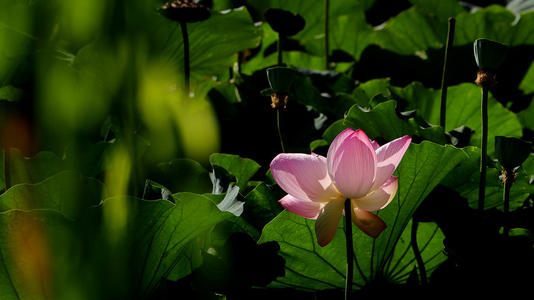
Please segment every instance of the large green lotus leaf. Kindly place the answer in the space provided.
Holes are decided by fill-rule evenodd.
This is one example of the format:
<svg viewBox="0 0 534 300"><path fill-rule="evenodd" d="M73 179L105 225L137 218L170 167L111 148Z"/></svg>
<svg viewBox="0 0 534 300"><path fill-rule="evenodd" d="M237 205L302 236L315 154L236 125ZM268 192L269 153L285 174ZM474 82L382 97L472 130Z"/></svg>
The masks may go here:
<svg viewBox="0 0 534 300"><path fill-rule="evenodd" d="M413 259L410 253L403 254L408 246L405 231L411 217L421 202L444 177L460 162L467 158L462 151L452 146L441 146L431 142L425 141L420 144L414 144L410 146L396 172L399 179L398 191L394 199L385 209L378 211L378 215L386 222L387 228L377 239L367 236L353 225L353 234L356 263L354 282L354 287L361 287L372 282L388 280L395 282L404 282L413 268ZM268 224L264 228L260 242L277 241L281 247L280 253L286 261L286 274L275 281L272 286L281 287L292 287L313 290L318 290L343 287L345 270L345 245L344 234L341 223L335 236L331 243L323 248L318 246L314 231L315 221L284 211ZM433 225L423 225L417 241L430 270L444 259L438 252L442 236Z"/></svg>
<svg viewBox="0 0 534 300"><path fill-rule="evenodd" d="M441 48L445 40L447 29L447 25L438 19L423 13L414 6L387 21L384 28L375 32L375 43L385 49L393 51L400 54L407 55L417 54L425 59L424 51L429 48Z"/></svg>
<svg viewBox="0 0 534 300"><path fill-rule="evenodd" d="M25 157L21 151L15 148L11 148L9 158L10 185L12 186L21 183L36 183L45 179L66 169L66 165L64 161L52 152L44 151L38 153L32 157ZM1 167L2 171L0 175L0 188L5 188L5 161Z"/></svg>
<svg viewBox="0 0 534 300"><path fill-rule="evenodd" d="M419 250L428 276L442 263L448 258L444 252L444 246L443 241L445 236L436 223L418 223L416 237ZM411 231L413 224L413 220L411 220L402 234L394 250L393 257L387 266L386 278L391 278L396 282L406 282L411 272L415 267L415 257L413 253L413 249L411 243Z"/></svg>
<svg viewBox="0 0 534 300"><path fill-rule="evenodd" d="M461 30L457 30L455 34L455 44L460 45L469 44L478 38L485 38L500 42L507 45L512 46L527 44L530 45L534 44L534 37L530 34L534 21L534 12L532 11L521 13L519 20L516 20L516 15L511 11L501 6L493 5L470 14L464 13L457 16L457 28L462 28Z"/></svg>
<svg viewBox="0 0 534 300"><path fill-rule="evenodd" d="M30 210L33 209L50 209L55 210L70 218L74 218L79 214L80 210L91 206L99 204L103 191L103 184L99 181L93 178L86 177L74 171L63 171L40 182L36 183L23 183L15 185L0 195L0 211L6 211L12 209Z"/></svg>
<svg viewBox="0 0 534 300"><path fill-rule="evenodd" d="M190 193L179 193L173 195L174 203L165 200L151 201L137 201L132 220L132 234L136 237L132 245L136 251L136 259L134 263L140 267L138 276L141 280L139 287L140 293L146 296L158 286L162 279L167 277L180 261L185 262L179 256L186 251L187 244L200 234L210 230L214 225L231 217L230 213L220 211L210 199L201 195ZM189 267L183 264L184 269ZM113 201L112 198L106 201Z"/></svg>
<svg viewBox="0 0 534 300"><path fill-rule="evenodd" d="M525 94L529 94L534 93L534 63L531 63L531 64L525 76L521 82L519 86L519 89L523 91Z"/></svg>
<svg viewBox="0 0 534 300"><path fill-rule="evenodd" d="M261 32L254 24L247 9L243 7L228 11L211 13L211 17L205 21L189 24L188 28L190 47L190 57L191 77L195 80L211 80L211 76L215 76L226 70L237 61L237 52L258 46L261 38ZM183 43L182 34L178 23L170 21L162 16L156 16L154 22L156 26L154 30L155 37L159 37L159 41L166 44L160 45L165 57L179 70L183 70Z"/></svg>
<svg viewBox="0 0 534 300"><path fill-rule="evenodd" d="M481 96L481 89L472 83L464 83L459 85L448 87L447 100L446 131L450 131L461 126L467 126L475 131L471 139L470 144L476 146L480 146L481 132L481 118L480 114ZM418 113L428 122L434 124L439 124L440 104L440 90L428 89L424 88L420 83L413 83L402 89L396 88L394 92L396 96L409 102L408 109L417 109ZM522 134L522 127L516 115L505 108L494 98L490 96L488 100L488 154L494 153L494 136L509 136L520 137Z"/></svg>
<svg viewBox="0 0 534 300"><path fill-rule="evenodd" d="M261 183L248 193L244 198L245 206L243 217L252 225L259 230L260 230L280 212L283 210L278 201L284 195L278 195L273 190L273 189L264 183Z"/></svg>
<svg viewBox="0 0 534 300"><path fill-rule="evenodd" d="M413 117L407 120L400 119L396 112L397 101L391 100L377 104L372 110L363 109L355 105L348 112L344 122L345 126L351 127L354 129L363 129L369 137L373 139L379 137L381 137L389 141L400 137L406 135L412 136L416 135L422 138L443 144L445 143L445 137L441 128L436 126L432 127L424 128L419 125Z"/></svg>
<svg viewBox="0 0 534 300"><path fill-rule="evenodd" d="M456 17L455 46L467 45L479 38L485 38L497 41L510 46L534 43L534 38L529 34L534 23L534 12L530 11L521 13L516 23L516 15L511 11L501 6L493 5L479 9L472 13L463 10L456 1L439 1L439 5L436 1L424 0L411 1L416 5L389 20L383 28L376 31L374 42L383 48L403 55L417 55L426 59L425 51L430 48L440 48L444 46L447 32L447 17Z"/></svg>

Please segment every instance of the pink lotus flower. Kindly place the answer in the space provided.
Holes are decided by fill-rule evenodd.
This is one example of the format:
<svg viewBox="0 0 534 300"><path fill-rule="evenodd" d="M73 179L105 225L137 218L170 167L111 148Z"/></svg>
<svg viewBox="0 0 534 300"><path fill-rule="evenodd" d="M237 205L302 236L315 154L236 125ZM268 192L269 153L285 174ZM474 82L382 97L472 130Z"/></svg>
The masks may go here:
<svg viewBox="0 0 534 300"><path fill-rule="evenodd" d="M402 137L381 146L375 141L370 141L366 134L361 130L355 131L349 128L340 133L333 141L327 153L327 158L316 154L280 154L274 158L270 165L272 174L277 183L288 195L279 200L280 204L286 209L305 218L316 219L315 230L319 246L325 246L332 240L337 230L341 215L344 211L344 202L347 198L351 198L351 218L354 224L371 237L375 238L386 228L386 224L376 215L370 212L384 208L391 202L395 195L398 185L398 179L392 175L399 164L411 141L409 136Z"/></svg>

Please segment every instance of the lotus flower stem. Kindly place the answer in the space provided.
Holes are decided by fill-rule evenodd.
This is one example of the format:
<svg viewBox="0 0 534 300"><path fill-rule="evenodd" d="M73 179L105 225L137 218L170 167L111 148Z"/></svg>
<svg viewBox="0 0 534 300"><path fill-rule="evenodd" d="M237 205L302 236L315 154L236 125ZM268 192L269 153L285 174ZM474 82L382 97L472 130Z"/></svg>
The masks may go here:
<svg viewBox="0 0 534 300"><path fill-rule="evenodd" d="M488 89L485 85L482 89L481 111L482 127L481 149L480 166L480 172L479 191L478 208L481 212L484 210L485 194L486 177L487 157L487 149L488 127Z"/></svg>
<svg viewBox="0 0 534 300"><path fill-rule="evenodd" d="M418 247L416 236L417 236L417 230L419 222L414 218L412 218L411 237L411 244L420 274L421 282L422 286L427 284L427 276L423 260L420 251Z"/></svg>
<svg viewBox="0 0 534 300"><path fill-rule="evenodd" d="M282 51L282 47L281 42L282 44L282 39L280 33L278 35L278 42L277 47L278 57L277 64L281 66L283 65Z"/></svg>
<svg viewBox="0 0 534 300"><path fill-rule="evenodd" d="M281 132L280 121L280 110L279 107L276 111L276 117L277 129L279 137L281 148L283 153L285 153L285 149L283 140Z"/></svg>
<svg viewBox="0 0 534 300"><path fill-rule="evenodd" d="M185 88L186 94L189 98L190 92L190 64L189 45L189 41L187 29L187 23L185 22L180 22L180 25L182 33L184 45L184 72Z"/></svg>
<svg viewBox="0 0 534 300"><path fill-rule="evenodd" d="M503 208L505 218L507 218L509 213L510 191L512 185L514 180L514 174L513 170L505 170L504 173L504 182L503 201L504 199ZM504 237L508 237L509 229L507 222L505 222L503 230L503 233Z"/></svg>
<svg viewBox="0 0 534 300"><path fill-rule="evenodd" d="M324 21L324 28L325 48L325 69L328 70L329 68L329 5L330 0L325 0L325 4L324 15L325 16Z"/></svg>
<svg viewBox="0 0 534 300"><path fill-rule="evenodd" d="M347 198L344 203L345 215L345 226L346 248L347 264L346 273L345 296L345 300L350 299L353 277L353 259L354 255L353 246L352 230L351 211L352 211L351 204L351 199Z"/></svg>
<svg viewBox="0 0 534 300"><path fill-rule="evenodd" d="M446 45L444 57L443 70L442 74L441 89L441 98L440 121L440 125L445 131L446 121L446 109L447 87L447 80L448 62L448 58L452 48L454 41L455 19L451 17L448 20L448 29Z"/></svg>

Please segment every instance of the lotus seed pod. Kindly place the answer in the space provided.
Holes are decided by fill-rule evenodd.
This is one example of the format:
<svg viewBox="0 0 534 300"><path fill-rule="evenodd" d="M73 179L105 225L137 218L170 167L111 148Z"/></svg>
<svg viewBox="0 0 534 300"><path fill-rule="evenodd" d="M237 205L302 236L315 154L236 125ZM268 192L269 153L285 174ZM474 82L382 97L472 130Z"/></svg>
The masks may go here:
<svg viewBox="0 0 534 300"><path fill-rule="evenodd" d="M210 17L209 6L213 4L208 1L202 1L180 0L175 0L166 3L158 10L162 15L171 20L178 22L190 23L202 21Z"/></svg>
<svg viewBox="0 0 534 300"><path fill-rule="evenodd" d="M290 88L294 81L296 77L296 73L294 69L285 67L273 67L267 69L267 77L271 88L274 93L283 94L289 94Z"/></svg>
<svg viewBox="0 0 534 300"><path fill-rule="evenodd" d="M477 39L474 43L474 52L475 60L480 70L498 70L506 58L507 48L506 46L500 43L496 42L486 39Z"/></svg>
<svg viewBox="0 0 534 300"><path fill-rule="evenodd" d="M531 152L532 148L531 144L520 139L511 137L495 136L495 150L497 158L499 162L505 169L510 170L520 166L528 157Z"/></svg>
<svg viewBox="0 0 534 300"><path fill-rule="evenodd" d="M281 9L270 8L265 11L264 16L266 20L269 24L273 30L284 36L291 36L296 34L302 30L305 26L305 21L303 17L297 14Z"/></svg>

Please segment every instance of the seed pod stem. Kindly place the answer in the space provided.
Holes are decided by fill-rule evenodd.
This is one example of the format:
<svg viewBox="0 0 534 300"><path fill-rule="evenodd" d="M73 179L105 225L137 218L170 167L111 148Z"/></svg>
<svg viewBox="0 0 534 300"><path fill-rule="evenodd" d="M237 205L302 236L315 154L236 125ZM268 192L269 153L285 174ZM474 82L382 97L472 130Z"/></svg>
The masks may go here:
<svg viewBox="0 0 534 300"><path fill-rule="evenodd" d="M445 131L446 121L446 109L447 87L447 82L448 60L454 41L455 19L451 17L448 20L448 29L446 45L445 49L443 69L442 75L441 88L441 99L440 120L440 125Z"/></svg>
<svg viewBox="0 0 534 300"><path fill-rule="evenodd" d="M478 207L479 211L484 211L485 193L486 178L487 160L487 148L488 126L488 87L484 86L482 88L481 112L482 126L481 150L480 165L480 171L479 190Z"/></svg>
<svg viewBox="0 0 534 300"><path fill-rule="evenodd" d="M189 41L187 29L187 23L185 22L180 22L180 25L182 33L184 45L184 86L186 93L186 94L189 98L190 92L190 66L189 45Z"/></svg>
<svg viewBox="0 0 534 300"><path fill-rule="evenodd" d="M515 178L513 170L509 170L505 169L503 171L504 188L503 193L503 212L504 210L505 220L508 220L507 219L509 214L510 190L512 185ZM503 232L504 237L508 237L509 229L509 225L508 227L507 221L505 221L504 225Z"/></svg>

